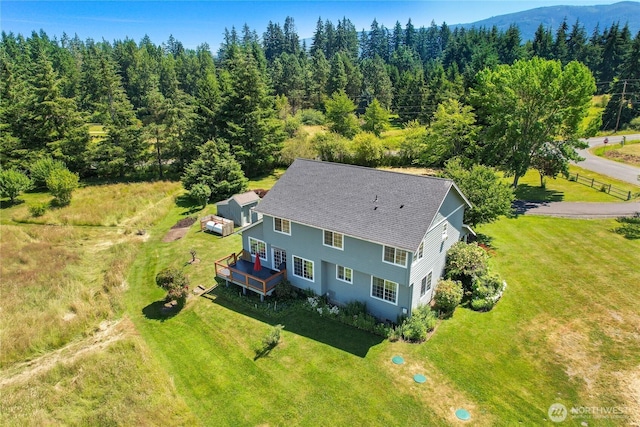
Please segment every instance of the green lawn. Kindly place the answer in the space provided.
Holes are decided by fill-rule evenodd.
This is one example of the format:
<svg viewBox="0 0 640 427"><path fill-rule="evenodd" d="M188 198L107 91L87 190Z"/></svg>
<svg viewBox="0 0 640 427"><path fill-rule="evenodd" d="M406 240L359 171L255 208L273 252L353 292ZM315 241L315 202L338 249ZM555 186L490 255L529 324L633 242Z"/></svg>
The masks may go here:
<svg viewBox="0 0 640 427"><path fill-rule="evenodd" d="M239 236L223 238L203 233L194 226L182 241L159 243L162 233L181 217L176 210L157 227L132 268L126 306L130 317L164 369L171 373L179 393L203 425L316 425L319 419L331 420L332 425L448 425L455 422L452 409L464 407L472 411L474 425L543 424L548 406L557 401L570 405L593 406L632 405L633 389L624 382L627 376L638 380L637 365L640 343L636 337L640 319L635 305L640 295L640 270L634 268L640 244L610 232L616 222L524 217L500 221L478 230L491 238L495 253L491 264L510 283L504 298L491 313L477 313L460 307L452 318L441 323L430 341L421 345L392 343L305 311L294 311L277 320L240 305L215 291L210 296L193 298L182 312L167 320L157 319L157 307L164 294L154 284L155 273L167 265L185 265L193 246L202 262L184 267L194 284L213 285L213 260L241 248ZM284 323L282 343L264 358L254 360L256 346L274 323ZM392 365L389 358L400 353L408 363L401 366ZM412 375L423 372L429 380L423 385L414 384ZM615 420L600 420L602 425L618 425Z"/></svg>
<svg viewBox="0 0 640 427"><path fill-rule="evenodd" d="M546 185L544 188L540 187L540 180L539 173L534 170L529 170L525 176L520 179L518 187L516 191L516 198L521 200L536 201L566 201L575 202L579 201L588 202L623 202L625 200L610 194L603 192L596 188L566 179L562 175L555 178L546 178ZM640 187L599 174L579 167L571 164L569 168L571 174L578 174L582 177L591 178L606 184L610 184L614 187L626 192L631 191L633 199L640 197ZM507 178L508 182L512 181Z"/></svg>

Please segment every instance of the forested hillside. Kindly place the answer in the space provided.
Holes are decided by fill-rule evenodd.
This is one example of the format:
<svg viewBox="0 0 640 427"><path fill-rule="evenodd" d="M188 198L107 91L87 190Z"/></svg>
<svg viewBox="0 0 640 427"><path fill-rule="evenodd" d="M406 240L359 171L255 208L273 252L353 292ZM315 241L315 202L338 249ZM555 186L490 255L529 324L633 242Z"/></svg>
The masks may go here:
<svg viewBox="0 0 640 427"><path fill-rule="evenodd" d="M179 177L200 154L205 143L214 140L221 157L238 162L247 177L261 175L299 155L343 161L340 145L330 136L317 135L313 145L305 148L292 143L282 152L284 140L295 137L301 124L324 124L349 140L363 130L375 136L385 129L390 116L397 126L407 126L394 163L417 161L411 146L423 143L431 123L446 121L457 114L472 120L460 128L469 138L458 142L465 147L433 157L421 156L421 164L442 164L446 157L463 154L492 163L480 142L490 123L484 103L475 94L479 72L537 57L556 61L562 68L574 60L586 65L595 78L598 94L609 94L601 125L603 129L623 128L640 115L640 36L616 23L587 35L582 24L563 22L554 32L540 26L533 41L523 44L515 24L503 32L495 28L450 29L446 24L415 28L411 22L388 29L374 21L367 33L358 33L347 17L336 23L319 19L310 47L300 41L293 18L287 17L283 25L271 22L261 35L249 28L225 30L225 41L215 53L205 42L192 51L173 38L158 45L147 37L139 40L98 41L65 35L56 40L43 32L27 35L2 33L0 48L0 166L27 171L35 160L49 156L64 163L82 178L148 178ZM366 159L372 140L360 135L360 161L356 160L358 149L350 159L360 164L372 164Z"/></svg>

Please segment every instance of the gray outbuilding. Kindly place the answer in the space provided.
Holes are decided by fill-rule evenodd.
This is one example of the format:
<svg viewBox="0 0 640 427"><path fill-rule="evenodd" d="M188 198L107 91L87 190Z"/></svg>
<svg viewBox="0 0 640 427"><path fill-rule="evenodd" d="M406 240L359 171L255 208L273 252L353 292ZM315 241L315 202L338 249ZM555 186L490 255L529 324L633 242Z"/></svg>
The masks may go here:
<svg viewBox="0 0 640 427"><path fill-rule="evenodd" d="M259 203L260 199L258 195L253 191L249 191L244 193L235 195L223 201L217 203L217 214L222 217L233 220L236 226L244 227L258 221L262 217L257 213L253 212L253 208Z"/></svg>

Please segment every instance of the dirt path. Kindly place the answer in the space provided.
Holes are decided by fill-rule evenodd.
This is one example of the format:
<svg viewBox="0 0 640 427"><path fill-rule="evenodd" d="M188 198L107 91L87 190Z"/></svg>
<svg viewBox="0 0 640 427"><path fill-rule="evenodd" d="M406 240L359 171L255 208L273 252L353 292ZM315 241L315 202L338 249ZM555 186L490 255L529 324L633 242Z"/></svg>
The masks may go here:
<svg viewBox="0 0 640 427"><path fill-rule="evenodd" d="M133 323L127 318L114 321L104 321L99 325L99 330L91 336L41 356L32 360L14 365L0 372L0 388L12 384L27 381L38 375L51 369L59 363L71 363L86 354L97 351L103 350L113 343L131 334L134 330Z"/></svg>

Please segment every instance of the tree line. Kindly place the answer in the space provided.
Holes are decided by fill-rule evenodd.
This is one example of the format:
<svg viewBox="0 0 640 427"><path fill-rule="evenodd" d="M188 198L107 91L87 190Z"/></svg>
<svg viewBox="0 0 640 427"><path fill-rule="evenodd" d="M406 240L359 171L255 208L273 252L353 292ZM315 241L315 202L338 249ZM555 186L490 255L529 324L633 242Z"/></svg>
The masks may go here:
<svg viewBox="0 0 640 427"><path fill-rule="evenodd" d="M115 178L185 176L190 185L198 184L195 161L205 156L217 158L219 163L238 162L224 170L250 177L264 174L282 162L283 141L294 133L289 117L299 112L317 110L326 114L331 130L353 138L354 116L365 121L365 130L378 135L390 113L398 116L399 122L428 131L409 132L399 157L412 163L433 164L464 154L475 162L498 163L493 154L509 145L517 135L495 137L503 143L484 148L478 139L488 140L497 130L495 105L510 108L502 98L488 102L494 82L486 70L509 74L504 68L534 58L552 60L554 67L533 66L533 72L560 72L571 64L583 64L595 77L597 92L611 94L601 125L606 128L623 126L640 114L640 33L633 38L627 27L615 23L588 36L578 21L570 27L565 20L555 32L540 26L533 40L523 44L516 24L501 32L495 28L450 29L446 24L415 28L409 19L404 28L399 22L390 30L374 20L368 31L359 32L346 17L336 24L319 18L310 47L299 39L293 18L287 17L282 25L270 22L262 36L245 25L241 31L225 30L224 41L215 55L206 42L191 50L172 37L158 46L147 37L137 42L128 38L111 42L73 37L50 38L44 31L34 32L28 37L2 32L0 47L0 167L29 171L29 165L44 157L60 161L81 177ZM361 162L366 164L369 148L365 137ZM448 122L460 126L447 136ZM443 143L424 145L425 137ZM542 169L551 163L538 156ZM452 114L464 119L450 122ZM553 88L559 93L571 87ZM320 141L319 151L328 147ZM220 185L214 178L209 186ZM330 150L329 157L340 155ZM582 91L574 97L585 98Z"/></svg>

